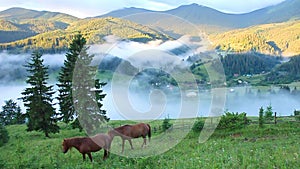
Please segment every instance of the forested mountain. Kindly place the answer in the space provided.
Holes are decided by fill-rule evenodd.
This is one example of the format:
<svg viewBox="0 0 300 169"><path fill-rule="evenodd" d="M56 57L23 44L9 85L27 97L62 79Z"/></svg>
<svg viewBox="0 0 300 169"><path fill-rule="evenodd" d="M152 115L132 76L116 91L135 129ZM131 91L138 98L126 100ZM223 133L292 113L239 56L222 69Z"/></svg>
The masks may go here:
<svg viewBox="0 0 300 169"><path fill-rule="evenodd" d="M279 64L279 60L273 57L256 53L243 53L239 54L229 54L220 57L225 73L226 77L229 78L235 76L250 75L264 73L271 71L275 66L277 64Z"/></svg>
<svg viewBox="0 0 300 169"><path fill-rule="evenodd" d="M299 81L300 79L300 55L297 56L293 57L289 60L289 61L282 64L274 70L268 74L267 78L266 76L266 81L274 83L289 83L295 81Z"/></svg>
<svg viewBox="0 0 300 169"><path fill-rule="evenodd" d="M66 14L55 12L42 11L38 11L21 8L11 8L0 12L0 43L4 43L11 42L29 37L42 33L46 32L60 29L64 29L70 24L78 20L78 18Z"/></svg>
<svg viewBox="0 0 300 169"><path fill-rule="evenodd" d="M286 22L261 25L256 26L247 28L234 30L219 34L210 35L210 39L214 44L217 49L224 51L234 52L238 52L253 51L268 54L290 56L300 54L300 20L292 21Z"/></svg>
<svg viewBox="0 0 300 169"><path fill-rule="evenodd" d="M127 8L115 11L93 18L80 19L67 14L45 11L38 11L21 8L11 8L0 12L0 49L5 50L13 50L26 51L42 47L51 52L58 52L66 49L67 45L74 34L79 31L86 37L90 44L103 42L103 37L107 35L115 35L122 38L141 42L145 42L156 39L176 39L185 34L198 34L200 30L210 35L210 39L218 49L224 51L237 52L254 51L268 54L285 55L289 56L300 53L299 45L300 41L299 32L300 4L300 0L285 0L284 2L248 13L240 14L230 14L218 11L214 9L196 4L184 5L174 9L160 12L137 8ZM120 19L114 19L108 16L122 18Z"/></svg>
<svg viewBox="0 0 300 169"><path fill-rule="evenodd" d="M97 18L83 19L78 21L71 24L65 29L60 29L43 33L21 40L9 43L0 44L0 49L5 50L16 51L29 51L34 49L41 48L48 53L52 53L66 50L70 42L75 34L79 33L80 31L87 40L89 45L90 44L100 43L104 42L104 37L110 35L114 35L123 39L127 39L140 42L145 42L158 39L165 40L170 38L166 35L162 34L145 26L121 19L108 17L109 18Z"/></svg>

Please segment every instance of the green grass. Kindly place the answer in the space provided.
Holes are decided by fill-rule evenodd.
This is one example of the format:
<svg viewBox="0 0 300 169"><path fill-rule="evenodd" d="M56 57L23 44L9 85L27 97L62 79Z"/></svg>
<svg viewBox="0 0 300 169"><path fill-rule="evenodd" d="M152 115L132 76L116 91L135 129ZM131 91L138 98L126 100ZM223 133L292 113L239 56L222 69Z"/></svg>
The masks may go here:
<svg viewBox="0 0 300 169"><path fill-rule="evenodd" d="M0 168L79 168L181 168L267 168L300 168L300 122L282 122L276 125L267 124L262 128L258 128L257 124L251 124L245 128L232 131L222 130L216 130L210 139L201 145L198 141L199 133L189 132L189 128L183 128L185 124L190 127L195 119L183 119L181 120L170 120L174 125L173 130L165 133L158 132L154 133L150 143L146 148L141 149L142 139L133 139L134 150L130 150L128 142L125 142L125 152L120 157L121 146L119 137L114 138L112 146L112 152L109 158L105 161L102 160L103 150L92 154L94 159L93 164L88 160L82 162L82 156L75 148L64 155L61 150L61 145L63 138L78 136L83 136L86 134L75 130L64 124L60 124L61 128L60 133L51 135L51 138L45 138L43 134L39 132L26 132L26 125L19 125L7 126L10 137L10 141L0 148ZM112 121L108 124L114 126L133 123L133 121ZM158 127L162 124L162 120L150 121L152 127ZM164 151L164 153L149 157L149 155ZM106 132L109 128L104 128L102 132ZM176 146L170 147L173 143L178 143Z"/></svg>

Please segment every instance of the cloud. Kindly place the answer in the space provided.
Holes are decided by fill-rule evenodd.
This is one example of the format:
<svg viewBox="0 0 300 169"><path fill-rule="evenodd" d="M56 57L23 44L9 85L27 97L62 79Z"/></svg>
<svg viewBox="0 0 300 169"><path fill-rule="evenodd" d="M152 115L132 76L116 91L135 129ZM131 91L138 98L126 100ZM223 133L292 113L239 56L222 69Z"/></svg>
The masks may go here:
<svg viewBox="0 0 300 169"><path fill-rule="evenodd" d="M128 61L134 66L138 68L145 67L145 66L158 68L163 67L167 65L171 68L175 66L185 66L188 64L184 62L189 56L192 56L198 54L207 50L210 43L204 40L206 38L200 37L196 40L190 36L186 35L176 40L172 40L164 42L160 40L151 41L147 43L142 43L130 41L122 41L118 38L114 36L110 36L104 37L107 43L98 45L92 45L89 50L89 52L96 55L96 60L99 61L106 55L111 56L116 56L123 59Z"/></svg>
<svg viewBox="0 0 300 169"><path fill-rule="evenodd" d="M12 83L17 81L19 82L23 82L26 78L27 74L26 69L24 65L26 65L26 63L30 61L31 55L29 54L21 54L15 55L4 52L0 53L0 84L7 84ZM65 57L64 54L54 54L56 55L48 54L44 54L42 57L44 60L43 64L46 66L49 66L49 69L56 69L61 66L63 65Z"/></svg>

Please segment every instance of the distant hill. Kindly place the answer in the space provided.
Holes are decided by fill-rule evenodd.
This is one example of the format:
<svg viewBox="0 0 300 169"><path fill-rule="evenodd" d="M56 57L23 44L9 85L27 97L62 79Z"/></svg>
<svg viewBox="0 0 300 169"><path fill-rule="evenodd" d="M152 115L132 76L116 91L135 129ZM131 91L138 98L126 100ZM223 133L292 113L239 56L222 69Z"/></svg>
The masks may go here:
<svg viewBox="0 0 300 169"><path fill-rule="evenodd" d="M230 14L221 12L214 9L196 4L186 5L181 6L177 8L171 10L158 12L156 11L152 11L136 8L127 8L114 11L97 17L105 17L109 16L118 17L124 17L129 20L139 23L151 26L157 27L158 23L162 23L159 27L163 29L169 28L169 31L185 34L183 33L189 33L189 30L182 32L185 30L171 25L176 25L176 22L169 17L172 16L179 17L186 21L198 26L203 30L212 33L211 29L213 28L213 31L217 31L221 32L230 29L243 28L255 25L271 23L279 22L283 22L291 20L298 20L300 17L300 0L287 0L279 4L254 11L249 13L241 14Z"/></svg>
<svg viewBox="0 0 300 169"><path fill-rule="evenodd" d="M116 18L109 17L107 18L97 18L83 19L76 22L70 25L65 29L59 29L43 33L24 39L8 43L4 43L0 44L0 49L14 51L14 52L23 51L27 52L35 49L42 48L47 52L53 53L66 50L72 39L74 35L80 32L87 38L88 44L103 43L106 36L110 35L114 35L119 37L123 39L127 39L140 42L146 42L157 39L166 40L171 39L166 35L162 34L145 26L129 21Z"/></svg>
<svg viewBox="0 0 300 169"><path fill-rule="evenodd" d="M23 23L28 21L29 20L45 20L59 22L65 23L69 24L74 22L75 21L79 20L79 18L66 14L57 12L41 11L32 10L23 8L19 8L15 7L16 8L11 8L0 12L0 19L5 20L7 20L16 23Z"/></svg>
<svg viewBox="0 0 300 169"><path fill-rule="evenodd" d="M286 56L290 56L300 54L300 20L295 21L291 21L287 22L279 23L268 24L255 26L247 28L234 30L219 34L215 35L210 35L210 39L214 44L216 48L222 51L234 52L238 52L253 51L268 54L281 55Z"/></svg>
<svg viewBox="0 0 300 169"><path fill-rule="evenodd" d="M103 37L110 35L116 35L123 39L128 39L141 42L146 42L150 40L159 39L165 40L170 39L176 39L186 34L197 35L202 31L210 35L210 38L218 49L228 51L237 52L252 51L273 54L279 54L288 55L299 54L300 49L299 34L300 0L285 0L284 2L248 13L242 14L229 14L207 7L196 4L184 5L174 9L165 11L154 11L138 8L126 8L110 12L104 15L93 18L80 19L64 13L44 11L39 11L21 8L11 8L0 12L0 49L4 50L27 51L38 48L45 48L46 51L57 52L66 49L74 34L80 31L88 40L90 44L103 42ZM112 17L119 18L114 20Z"/></svg>
<svg viewBox="0 0 300 169"><path fill-rule="evenodd" d="M139 14L137 13L142 13L155 12L153 11L141 8L129 7L131 8L126 8L118 10L112 11L106 14L99 16L97 16L101 18L106 17L115 17L119 18L126 17L132 15Z"/></svg>
<svg viewBox="0 0 300 169"><path fill-rule="evenodd" d="M60 29L64 29L70 24L74 22L79 20L79 18L66 14L55 12L42 11L38 11L21 8L11 8L0 12L0 43L4 43L11 42L29 37L42 33Z"/></svg>

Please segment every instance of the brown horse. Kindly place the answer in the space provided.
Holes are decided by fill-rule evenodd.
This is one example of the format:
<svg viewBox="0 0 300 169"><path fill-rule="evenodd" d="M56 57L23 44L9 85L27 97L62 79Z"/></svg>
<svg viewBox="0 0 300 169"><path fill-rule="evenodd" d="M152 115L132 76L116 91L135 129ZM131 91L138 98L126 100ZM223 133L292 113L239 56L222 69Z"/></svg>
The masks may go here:
<svg viewBox="0 0 300 169"><path fill-rule="evenodd" d="M131 140L131 139L141 137L143 137L144 141L142 145L142 148L145 144L146 146L146 137L148 134L149 141L150 143L151 133L151 128L149 124L141 123L134 125L126 125L112 129L108 133L113 140L114 136L120 136L122 139L122 154L124 151L124 146L125 140L128 140L132 150L133 148Z"/></svg>
<svg viewBox="0 0 300 169"><path fill-rule="evenodd" d="M98 134L92 137L80 137L68 138L64 139L62 145L63 149L63 153L66 153L70 148L75 147L83 156L83 160L87 159L86 158L86 153L89 157L90 161L92 161L92 157L91 152L95 152L101 150L103 147L104 151L104 154L103 159L105 160L109 155L110 148L112 139L109 135L105 134Z"/></svg>

